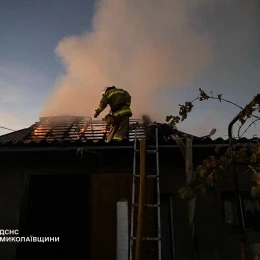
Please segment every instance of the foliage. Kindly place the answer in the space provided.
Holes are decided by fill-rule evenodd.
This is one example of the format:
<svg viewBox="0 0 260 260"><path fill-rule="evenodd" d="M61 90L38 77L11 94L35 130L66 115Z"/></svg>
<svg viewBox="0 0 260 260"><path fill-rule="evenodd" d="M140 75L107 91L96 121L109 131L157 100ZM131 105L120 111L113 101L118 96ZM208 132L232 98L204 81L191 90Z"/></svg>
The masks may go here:
<svg viewBox="0 0 260 260"><path fill-rule="evenodd" d="M248 163L250 168L253 172L253 180L255 184L252 188L251 193L254 198L260 198L260 172L258 171L252 166L249 164L260 164L260 141L259 141L255 143L248 143L241 147L237 145L230 147L216 147L217 156L210 156L205 160L197 167L193 173L193 177L191 182L187 185L179 190L180 197L184 199L185 198L190 198L194 195L199 194L205 195L213 188L217 186L221 180L224 173L226 173L233 161L233 160L237 163ZM220 156L219 154L222 149L226 150L224 154Z"/></svg>
<svg viewBox="0 0 260 260"><path fill-rule="evenodd" d="M253 180L255 184L252 188L251 193L253 197L258 198L260 197L260 172L249 164L260 164L260 141L255 143L247 143L242 146L237 143L232 146L224 147L220 146L216 148L216 156L210 156L197 167L193 173L193 177L191 182L180 189L179 192L181 198L190 198L197 194L197 193L205 195L218 184L221 179L222 174L224 174L230 166L232 162L241 163L248 163L250 168L253 172ZM180 105L179 115L175 116L171 115L166 117L166 121L173 125L175 125L186 119L194 106L193 103L197 100L202 101L212 99L216 99L220 102L224 101L240 108L240 112L238 113L237 118L240 123L240 126L238 132L238 137L243 136L250 126L260 119L260 118L252 113L256 112L260 112L260 94L254 97L252 101L247 105L244 108L226 99L222 98L222 94L218 94L215 98L212 94L210 95L206 94L202 89L199 89L199 96L193 100L185 102L184 105ZM255 119L246 129L240 136L240 130L247 120L252 117ZM220 153L225 149L224 155Z"/></svg>
<svg viewBox="0 0 260 260"><path fill-rule="evenodd" d="M249 166L253 173L253 180L255 184L251 189L251 193L254 198L260 198L260 170L258 167L257 170L253 167L251 166ZM258 153L258 155L257 159L259 156L259 155ZM259 161L258 160L258 159L255 160ZM259 153L259 151L257 152Z"/></svg>

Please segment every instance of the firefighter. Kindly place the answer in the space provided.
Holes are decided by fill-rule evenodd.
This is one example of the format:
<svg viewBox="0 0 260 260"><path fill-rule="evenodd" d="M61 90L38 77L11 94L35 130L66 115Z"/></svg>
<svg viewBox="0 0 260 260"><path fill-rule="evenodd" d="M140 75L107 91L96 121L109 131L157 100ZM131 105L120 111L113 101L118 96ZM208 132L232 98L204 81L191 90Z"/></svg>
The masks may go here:
<svg viewBox="0 0 260 260"><path fill-rule="evenodd" d="M106 87L102 93L102 98L98 107L95 111L94 118L97 118L100 113L109 105L111 109L109 114L105 116L105 120L110 126L110 131L107 138L108 142L112 140L121 141L125 138L128 138L129 126L129 118L133 115L130 108L131 102L131 98L130 94L126 91L122 89L118 89L114 86Z"/></svg>

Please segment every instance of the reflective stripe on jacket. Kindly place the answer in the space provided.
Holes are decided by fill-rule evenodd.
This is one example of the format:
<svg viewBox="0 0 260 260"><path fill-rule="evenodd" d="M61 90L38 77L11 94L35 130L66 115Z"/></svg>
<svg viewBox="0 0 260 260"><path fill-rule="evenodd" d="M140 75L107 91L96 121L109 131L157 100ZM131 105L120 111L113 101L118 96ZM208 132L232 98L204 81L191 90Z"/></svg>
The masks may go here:
<svg viewBox="0 0 260 260"><path fill-rule="evenodd" d="M99 113L103 111L107 106L109 104L113 115L117 117L119 116L126 115L132 116L132 113L130 108L131 102L131 97L128 92L122 89L111 89L104 94L97 109Z"/></svg>

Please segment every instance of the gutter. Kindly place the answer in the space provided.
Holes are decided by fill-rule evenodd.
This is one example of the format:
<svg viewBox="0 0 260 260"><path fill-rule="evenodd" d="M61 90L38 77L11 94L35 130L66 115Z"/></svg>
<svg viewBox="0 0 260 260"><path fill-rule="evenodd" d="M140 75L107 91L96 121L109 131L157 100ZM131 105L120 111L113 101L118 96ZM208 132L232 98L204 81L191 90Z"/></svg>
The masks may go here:
<svg viewBox="0 0 260 260"><path fill-rule="evenodd" d="M133 150L135 146L131 145L133 146L82 146L62 147L0 147L0 153L3 152L31 152L36 151L34 152L39 152L44 151L42 152L55 151L77 151L78 149L97 150L121 150L119 149L126 150ZM196 148L214 148L218 146L224 147L228 147L230 145L226 144L194 144L193 147ZM176 148L180 149L178 145L159 145L160 150L161 149L169 149ZM154 149L157 147L154 145L148 145L147 148Z"/></svg>

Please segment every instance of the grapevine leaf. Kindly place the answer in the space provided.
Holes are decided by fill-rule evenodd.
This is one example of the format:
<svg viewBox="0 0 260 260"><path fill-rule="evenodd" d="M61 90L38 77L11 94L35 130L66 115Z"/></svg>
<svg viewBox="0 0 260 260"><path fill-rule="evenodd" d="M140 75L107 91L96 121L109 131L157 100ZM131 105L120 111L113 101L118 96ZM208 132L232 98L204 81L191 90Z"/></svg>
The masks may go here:
<svg viewBox="0 0 260 260"><path fill-rule="evenodd" d="M252 163L256 163L256 161L257 157L255 153L253 153L250 157L250 162Z"/></svg>

